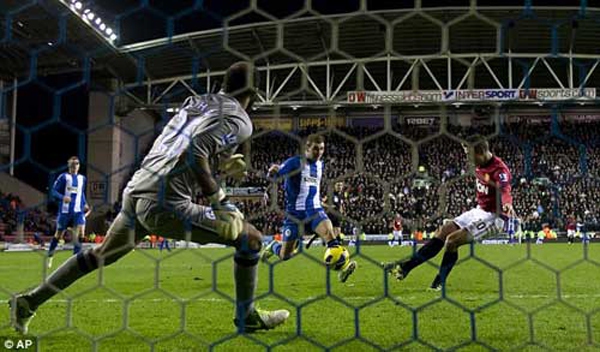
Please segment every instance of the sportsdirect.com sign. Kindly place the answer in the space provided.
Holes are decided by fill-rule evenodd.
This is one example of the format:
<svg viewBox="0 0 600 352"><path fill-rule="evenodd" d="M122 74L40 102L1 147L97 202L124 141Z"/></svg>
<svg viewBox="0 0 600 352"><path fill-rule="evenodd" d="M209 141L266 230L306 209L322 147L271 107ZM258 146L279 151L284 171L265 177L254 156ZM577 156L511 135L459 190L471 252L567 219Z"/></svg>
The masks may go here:
<svg viewBox="0 0 600 352"><path fill-rule="evenodd" d="M347 99L348 103L354 103L359 104L363 103L370 104L393 103L408 103L431 102L442 102L442 93L439 91L399 91L389 92L367 91L352 91L347 93Z"/></svg>
<svg viewBox="0 0 600 352"><path fill-rule="evenodd" d="M574 89L565 88L567 89L488 89L466 90L424 91L396 91L390 92L368 91L351 91L347 93L347 102L351 104L381 104L390 103L394 104L413 103L467 102L500 101L551 101L574 100L587 100L596 98L596 88Z"/></svg>

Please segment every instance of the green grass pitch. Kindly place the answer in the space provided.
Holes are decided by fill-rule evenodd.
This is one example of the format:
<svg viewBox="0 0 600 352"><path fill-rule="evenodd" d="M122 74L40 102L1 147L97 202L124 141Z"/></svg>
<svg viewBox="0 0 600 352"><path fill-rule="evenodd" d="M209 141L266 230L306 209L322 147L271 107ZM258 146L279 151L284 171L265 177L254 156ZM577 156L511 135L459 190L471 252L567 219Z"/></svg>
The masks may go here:
<svg viewBox="0 0 600 352"><path fill-rule="evenodd" d="M236 336L233 324L232 249L207 249L179 250L160 254L158 250L137 250L101 272L87 276L40 308L30 326L31 334L39 337L39 351L206 351L213 345L214 351L261 351L270 345L273 351L315 351L325 347L341 351L374 351L379 350L420 351L453 349L458 346L460 351L508 350L531 351L600 351L600 244L593 243L585 250L581 244L515 245L475 245L473 258L468 247L461 249L459 263L452 272L444 300L441 293L425 291L436 273L435 266L426 264L414 270L404 282L388 279L386 297L384 274L376 263L398 259L410 255L411 247L363 246L360 255L354 255L360 267L346 284L338 283L332 271L328 293L327 272L320 263L323 247L312 248L296 258L270 266L261 263L258 293L260 307L266 309L286 308L292 313L288 323L276 329L247 336ZM43 279L43 252L30 253L0 253L0 298L4 307L0 310L0 336L16 336L9 326L9 312L5 304L11 293L25 290ZM55 259L55 269L70 253L60 252ZM441 254L432 263L439 264Z"/></svg>

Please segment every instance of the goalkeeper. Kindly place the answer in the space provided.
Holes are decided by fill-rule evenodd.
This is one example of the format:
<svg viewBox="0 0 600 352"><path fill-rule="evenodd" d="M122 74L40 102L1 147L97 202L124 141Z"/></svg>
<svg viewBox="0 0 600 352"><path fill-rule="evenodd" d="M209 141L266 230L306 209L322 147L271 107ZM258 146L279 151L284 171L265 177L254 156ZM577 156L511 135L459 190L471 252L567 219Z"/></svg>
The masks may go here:
<svg viewBox="0 0 600 352"><path fill-rule="evenodd" d="M288 310L264 311L254 307L254 295L257 282L257 267L263 237L255 227L244 221L244 216L226 196L215 180L210 165L217 165L222 177L242 177L245 172L245 164L240 154L233 154L238 145L250 137L252 130L252 123L247 113L256 94L252 80L254 76L253 68L249 63L240 62L231 66L225 76L222 92L187 98L178 114L169 121L123 192L123 208L111 225L103 243L94 249L87 250L69 259L47 278L45 282L31 291L10 300L12 322L17 331L26 333L29 322L38 307L85 275L103 266L111 264L131 251L138 242L153 232L161 236L200 243L216 243L229 245L236 249L234 257L234 274L236 301L234 324L238 327L239 332L271 329L285 322L289 316ZM192 202L198 188L210 202L210 207L200 206Z"/></svg>
<svg viewBox="0 0 600 352"><path fill-rule="evenodd" d="M267 261L274 255L283 260L290 259L299 245L302 237L298 227L299 222L304 222L308 228L321 237L327 245L329 251L341 255L344 249L336 238L332 223L324 211L321 204L320 185L324 170L324 163L322 159L325 147L325 141L322 135L313 134L307 137L305 156L305 160L300 156L295 156L288 159L281 165L273 164L268 171L269 178L284 177L286 215L283 226L283 242L273 241L261 253L262 260ZM356 261L348 261L338 273L338 278L341 282L345 282L357 267Z"/></svg>

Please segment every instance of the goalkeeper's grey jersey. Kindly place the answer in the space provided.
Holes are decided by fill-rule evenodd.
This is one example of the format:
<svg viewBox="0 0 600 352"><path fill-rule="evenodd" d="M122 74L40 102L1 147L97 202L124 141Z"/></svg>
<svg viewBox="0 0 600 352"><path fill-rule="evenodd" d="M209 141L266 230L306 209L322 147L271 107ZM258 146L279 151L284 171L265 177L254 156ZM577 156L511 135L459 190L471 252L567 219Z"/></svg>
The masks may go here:
<svg viewBox="0 0 600 352"><path fill-rule="evenodd" d="M250 118L235 98L220 93L187 98L178 114L172 117L154 143L149 153L144 159L140 168L128 183L124 191L129 196L154 200L165 200L170 203L186 202L192 200L200 190L192 168L195 158L202 157L209 159L221 153L233 153L239 144L245 141L252 133L252 124Z"/></svg>

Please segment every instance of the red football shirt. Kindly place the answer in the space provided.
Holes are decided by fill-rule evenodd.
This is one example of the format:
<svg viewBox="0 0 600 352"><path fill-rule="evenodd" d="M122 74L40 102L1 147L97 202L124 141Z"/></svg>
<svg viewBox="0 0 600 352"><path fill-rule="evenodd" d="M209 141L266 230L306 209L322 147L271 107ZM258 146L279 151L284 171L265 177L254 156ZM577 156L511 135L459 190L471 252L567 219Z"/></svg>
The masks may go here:
<svg viewBox="0 0 600 352"><path fill-rule="evenodd" d="M475 173L477 179L476 183L477 195L477 200L479 207L488 212L496 213L497 211L502 212L501 205L508 204L512 204L511 185L512 176L507 166L500 158L493 156L491 160L485 165L476 167ZM500 204L498 204L497 197L498 191L500 194ZM500 205L500 209L496 208Z"/></svg>

